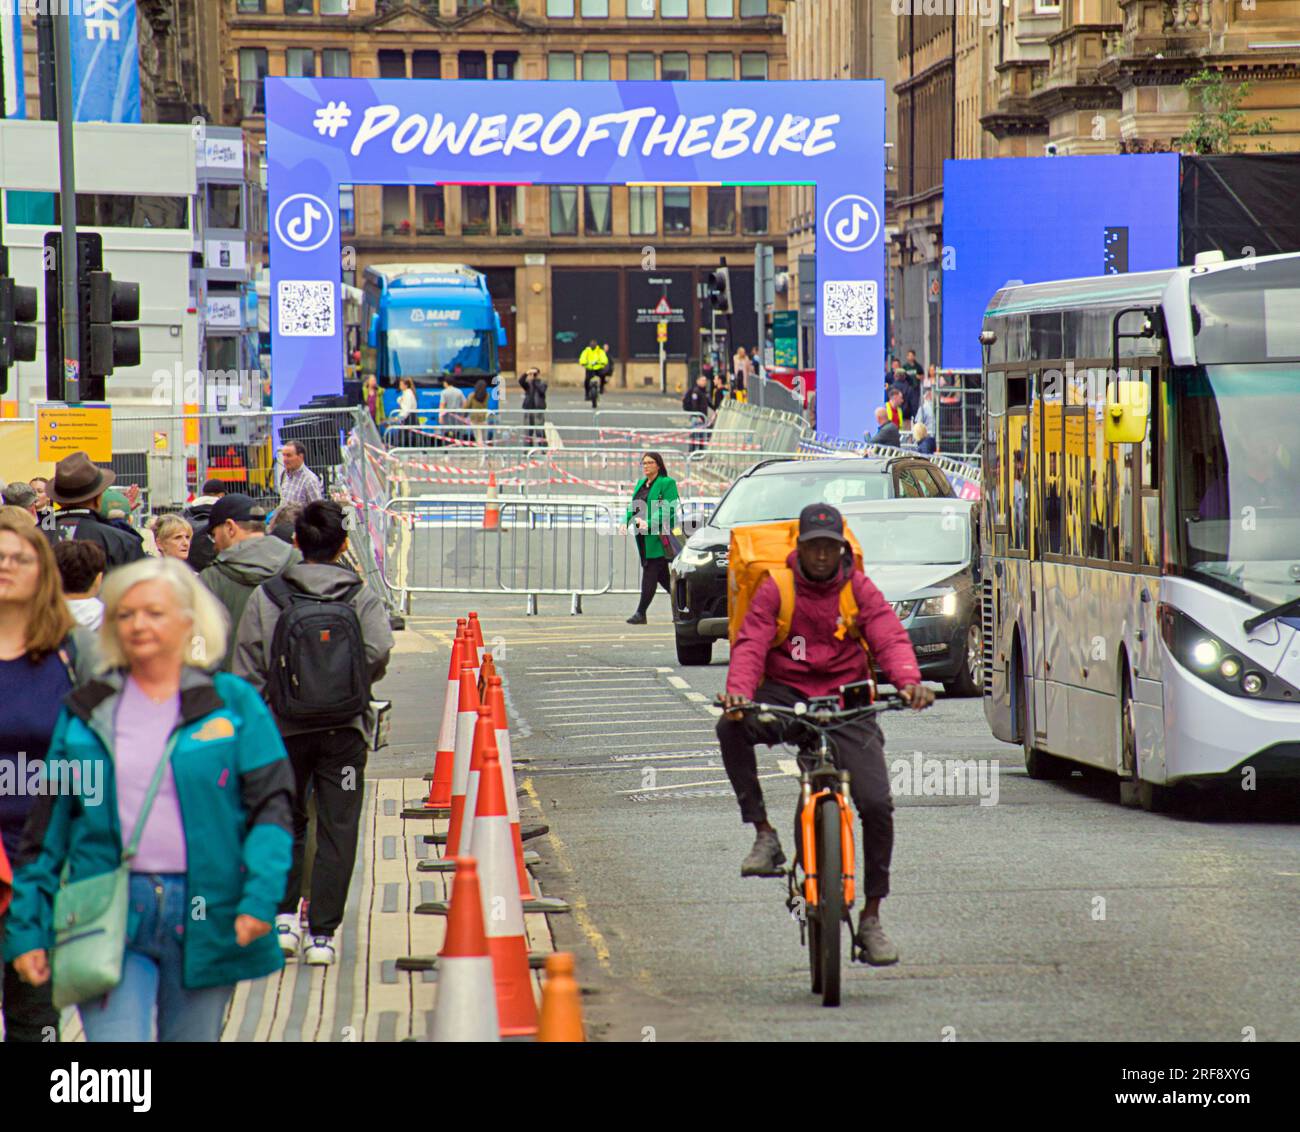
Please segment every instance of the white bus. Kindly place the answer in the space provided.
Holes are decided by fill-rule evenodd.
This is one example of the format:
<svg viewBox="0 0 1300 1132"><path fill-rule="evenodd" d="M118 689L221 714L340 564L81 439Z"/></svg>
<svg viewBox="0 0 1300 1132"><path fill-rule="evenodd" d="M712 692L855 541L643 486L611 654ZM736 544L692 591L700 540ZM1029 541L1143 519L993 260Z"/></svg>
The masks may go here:
<svg viewBox="0 0 1300 1132"><path fill-rule="evenodd" d="M993 297L980 334L985 353L983 576L985 713L997 738L1022 744L1031 777L1059 777L1077 763L1119 775L1122 798L1156 810L1168 804L1172 785L1230 779L1249 789L1256 780L1300 776L1300 255L1284 255L1145 273L1006 287Z"/></svg>

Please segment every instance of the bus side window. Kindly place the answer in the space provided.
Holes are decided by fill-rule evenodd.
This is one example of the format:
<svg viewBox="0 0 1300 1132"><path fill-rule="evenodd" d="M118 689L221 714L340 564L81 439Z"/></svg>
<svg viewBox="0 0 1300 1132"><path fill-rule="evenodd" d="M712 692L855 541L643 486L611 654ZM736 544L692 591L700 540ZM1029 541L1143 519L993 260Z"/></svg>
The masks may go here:
<svg viewBox="0 0 1300 1132"><path fill-rule="evenodd" d="M1110 452L1111 510L1111 534L1112 560L1119 563L1131 563L1133 559L1133 482L1136 445L1126 444L1108 445Z"/></svg>
<svg viewBox="0 0 1300 1132"><path fill-rule="evenodd" d="M1155 399L1158 392L1151 371L1144 371L1143 379L1147 387L1150 411L1146 441L1142 444L1139 466L1140 480L1140 505L1139 564L1145 566L1159 565L1160 539L1159 462L1160 408Z"/></svg>
<svg viewBox="0 0 1300 1132"><path fill-rule="evenodd" d="M1090 377L1090 395L1092 402L1086 418L1088 433L1090 437L1088 483L1089 515L1087 539L1087 557L1095 559L1109 559L1107 515L1107 501L1109 490L1108 453L1104 435L1105 423L1105 399L1103 371L1095 371Z"/></svg>

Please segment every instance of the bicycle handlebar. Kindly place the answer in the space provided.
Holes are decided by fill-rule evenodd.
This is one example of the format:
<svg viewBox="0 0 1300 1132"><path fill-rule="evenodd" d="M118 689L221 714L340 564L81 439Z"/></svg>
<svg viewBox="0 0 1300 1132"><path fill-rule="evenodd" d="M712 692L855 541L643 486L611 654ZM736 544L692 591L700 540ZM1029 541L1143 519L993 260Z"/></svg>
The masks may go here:
<svg viewBox="0 0 1300 1132"><path fill-rule="evenodd" d="M854 708L832 708L801 702L792 706L758 703L751 701L727 709L723 701L723 695L719 695L716 702L726 710L748 713L765 713L784 716L819 726L845 722L890 711L905 709L909 705L898 695L886 697L874 703Z"/></svg>

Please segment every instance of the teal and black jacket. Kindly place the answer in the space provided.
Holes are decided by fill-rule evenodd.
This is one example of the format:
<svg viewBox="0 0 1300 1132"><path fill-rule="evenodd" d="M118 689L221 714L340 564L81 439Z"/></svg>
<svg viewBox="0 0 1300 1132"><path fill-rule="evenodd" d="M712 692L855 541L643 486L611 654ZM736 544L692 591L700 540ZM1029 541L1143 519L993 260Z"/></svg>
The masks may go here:
<svg viewBox="0 0 1300 1132"><path fill-rule="evenodd" d="M182 673L179 720L169 740L174 744L171 764L182 816L187 854L187 898L192 911L183 942L183 983L188 990L225 985L270 974L284 965L274 931L240 948L233 924L241 913L272 924L287 883L292 847L293 774L272 715L254 689L240 678L220 671L214 675L187 666ZM88 682L67 696L46 757L80 763L83 783L88 766L102 764L88 781L100 784L102 793L94 805L77 793L41 796L29 817L15 869L14 894L4 936L5 961L36 949L52 949L52 905L65 865L69 882L110 872L119 865L122 847L114 771L114 719L125 681L124 671L112 671ZM128 939L134 933L137 911L129 912Z"/></svg>
<svg viewBox="0 0 1300 1132"><path fill-rule="evenodd" d="M645 485L645 476L639 478L634 488L633 499L627 510L624 522L631 528L634 518L645 518L649 523L644 542L646 559L667 557L660 536L672 533L678 525L678 489L674 480L667 475L659 474L651 485L644 504L640 506L635 497Z"/></svg>

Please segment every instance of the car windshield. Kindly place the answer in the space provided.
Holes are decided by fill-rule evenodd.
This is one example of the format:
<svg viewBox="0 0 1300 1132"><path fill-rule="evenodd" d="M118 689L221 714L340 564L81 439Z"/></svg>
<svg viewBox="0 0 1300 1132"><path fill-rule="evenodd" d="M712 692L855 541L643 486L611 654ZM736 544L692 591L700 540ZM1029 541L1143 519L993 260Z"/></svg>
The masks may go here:
<svg viewBox="0 0 1300 1132"><path fill-rule="evenodd" d="M1300 368L1293 364L1206 365L1175 372L1173 457L1176 462L1175 567L1265 608L1300 596Z"/></svg>
<svg viewBox="0 0 1300 1132"><path fill-rule="evenodd" d="M720 528L796 518L804 507L819 502L838 507L850 503L885 499L891 496L891 476L864 469L861 474L850 474L843 471L812 470L775 474L755 474L737 481L718 507L710 522Z"/></svg>
<svg viewBox="0 0 1300 1132"><path fill-rule="evenodd" d="M458 328L441 328L412 327L390 329L387 334L390 373L393 378L410 377L420 384L447 374L469 377L493 376L495 372L495 337L490 331Z"/></svg>
<svg viewBox="0 0 1300 1132"><path fill-rule="evenodd" d="M883 511L846 515L846 522L862 547L864 562L870 565L909 564L964 564L969 556L971 544L967 516L964 511L955 508L941 512Z"/></svg>

